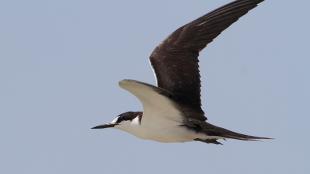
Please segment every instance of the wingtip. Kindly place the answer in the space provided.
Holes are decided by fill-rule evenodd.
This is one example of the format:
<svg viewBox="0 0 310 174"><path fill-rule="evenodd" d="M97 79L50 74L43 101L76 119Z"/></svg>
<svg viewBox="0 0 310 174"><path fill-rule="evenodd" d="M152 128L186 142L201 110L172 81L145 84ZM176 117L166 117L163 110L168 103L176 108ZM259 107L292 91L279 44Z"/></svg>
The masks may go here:
<svg viewBox="0 0 310 174"><path fill-rule="evenodd" d="M128 84L130 84L134 82L134 80L126 79L124 79L120 81L119 80L118 84L121 88L125 88Z"/></svg>

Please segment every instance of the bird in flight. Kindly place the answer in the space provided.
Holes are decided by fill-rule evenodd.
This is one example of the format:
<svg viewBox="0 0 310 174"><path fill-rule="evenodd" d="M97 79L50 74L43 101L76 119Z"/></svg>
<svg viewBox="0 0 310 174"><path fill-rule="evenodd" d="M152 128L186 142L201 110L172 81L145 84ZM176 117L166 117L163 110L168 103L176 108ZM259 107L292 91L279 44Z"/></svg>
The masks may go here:
<svg viewBox="0 0 310 174"><path fill-rule="evenodd" d="M110 123L99 125L91 129L114 128L119 129L140 138L145 139L168 143L181 142L197 141L216 144L222 144L218 140L224 139L253 140L268 139L270 138L247 135L239 133L222 128L209 123L201 107L201 85L198 61L199 52L215 39L218 35L250 10L254 8L264 0L235 0L179 28L175 31L158 46L154 50L149 59L154 70L157 81L157 86L133 80L126 79L119 82L119 86L128 91L139 99L143 106L143 111L135 112L126 112L119 115Z"/></svg>

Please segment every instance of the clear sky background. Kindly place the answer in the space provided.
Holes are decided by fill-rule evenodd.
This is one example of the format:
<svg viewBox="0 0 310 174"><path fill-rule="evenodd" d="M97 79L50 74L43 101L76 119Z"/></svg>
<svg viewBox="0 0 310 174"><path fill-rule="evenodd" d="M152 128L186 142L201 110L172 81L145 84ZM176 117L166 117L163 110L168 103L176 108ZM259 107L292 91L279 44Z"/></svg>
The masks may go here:
<svg viewBox="0 0 310 174"><path fill-rule="evenodd" d="M310 1L306 0L289 1L283 0L267 0L236 23L223 33L201 54L200 63L202 78L203 105L210 122L229 129L254 135L274 137L276 140L259 142L225 141L223 146L213 145L196 142L166 144L138 139L126 133L116 130L90 130L93 126L110 121L121 112L141 110L141 104L132 96L118 87L117 81L128 78L156 84L147 58L155 46L178 27L230 1L226 0L159 0L153 1L133 0L129 1L113 0L1 0L0 5L0 169L0 173L52 174L143 173L155 174L162 173L226 173L237 174L244 173L259 174L263 173L300 174L310 173L309 109L310 105L310 72L309 33Z"/></svg>

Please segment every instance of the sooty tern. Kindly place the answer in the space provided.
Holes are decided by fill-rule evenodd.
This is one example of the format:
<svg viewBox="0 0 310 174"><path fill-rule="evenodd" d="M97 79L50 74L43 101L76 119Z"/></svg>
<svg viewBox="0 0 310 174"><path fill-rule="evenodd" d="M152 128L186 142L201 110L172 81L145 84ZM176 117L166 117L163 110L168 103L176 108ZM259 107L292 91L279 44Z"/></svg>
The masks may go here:
<svg viewBox="0 0 310 174"><path fill-rule="evenodd" d="M211 42L224 30L264 0L236 0L209 13L181 27L174 32L153 51L150 57L150 61L156 75L158 87L134 80L123 80L119 82L120 87L128 91L137 97L143 103L143 112L126 112L119 115L110 123L93 127L93 129L110 128L116 128L127 132L143 139L147 139L162 142L178 142L199 141L207 143L222 144L216 140L229 138L240 140L251 140L268 139L270 138L253 136L237 133L208 123L201 106L200 89L201 86L198 61L199 52Z"/></svg>

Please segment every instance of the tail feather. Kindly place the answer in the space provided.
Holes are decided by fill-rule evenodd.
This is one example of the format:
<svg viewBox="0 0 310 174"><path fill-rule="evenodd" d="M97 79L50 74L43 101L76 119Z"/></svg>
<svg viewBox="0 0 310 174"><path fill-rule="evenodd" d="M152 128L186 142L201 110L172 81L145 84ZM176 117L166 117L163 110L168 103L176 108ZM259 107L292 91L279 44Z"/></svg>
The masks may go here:
<svg viewBox="0 0 310 174"><path fill-rule="evenodd" d="M190 120L188 120L187 124L183 125L190 129L200 133L203 133L210 137L210 138L212 141L207 141L199 139L194 139L198 141L203 141L207 143L214 143L213 141L219 139L224 139L228 138L233 139L247 141L255 141L265 139L272 139L274 138L255 136L238 133L221 127L220 127L213 125L207 122L203 122L198 120L192 119Z"/></svg>
<svg viewBox="0 0 310 174"><path fill-rule="evenodd" d="M203 126L203 130L206 134L210 136L214 136L218 137L234 139L248 141L253 141L265 139L274 139L272 138L264 137L254 136L243 134L228 130L229 129L222 128L208 123Z"/></svg>

